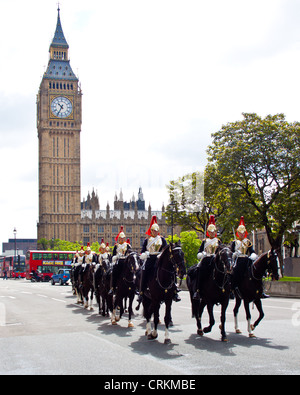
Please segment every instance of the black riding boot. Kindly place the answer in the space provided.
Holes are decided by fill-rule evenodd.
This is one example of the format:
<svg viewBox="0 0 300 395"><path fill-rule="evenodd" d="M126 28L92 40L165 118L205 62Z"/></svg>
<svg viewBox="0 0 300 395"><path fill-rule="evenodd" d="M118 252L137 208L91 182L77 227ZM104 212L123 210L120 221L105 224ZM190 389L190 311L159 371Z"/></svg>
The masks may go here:
<svg viewBox="0 0 300 395"><path fill-rule="evenodd" d="M142 302L143 296L146 289L147 283L146 269L143 269L141 272L140 287L139 296L137 300L139 303Z"/></svg>
<svg viewBox="0 0 300 395"><path fill-rule="evenodd" d="M201 297L200 296L200 289L199 285L200 281L200 265L198 265L196 271L196 280L195 285L193 291L194 291L193 298L195 300L196 300L200 301Z"/></svg>
<svg viewBox="0 0 300 395"><path fill-rule="evenodd" d="M112 272L111 270L110 285L110 289L108 293L109 296L110 294L110 296L114 294L115 293L117 277L116 269L114 266Z"/></svg>

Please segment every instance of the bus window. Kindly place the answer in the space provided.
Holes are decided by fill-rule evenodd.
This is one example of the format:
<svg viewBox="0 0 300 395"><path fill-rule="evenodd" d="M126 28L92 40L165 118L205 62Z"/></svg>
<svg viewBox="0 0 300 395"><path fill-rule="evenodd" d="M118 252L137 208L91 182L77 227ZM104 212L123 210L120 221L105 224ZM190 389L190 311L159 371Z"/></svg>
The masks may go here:
<svg viewBox="0 0 300 395"><path fill-rule="evenodd" d="M52 260L52 253L43 253L43 259L46 260Z"/></svg>
<svg viewBox="0 0 300 395"><path fill-rule="evenodd" d="M42 253L33 253L32 255L32 259L35 260L41 260L42 258Z"/></svg>
<svg viewBox="0 0 300 395"><path fill-rule="evenodd" d="M68 254L62 253L60 253L59 256L59 260L67 260L68 258Z"/></svg>

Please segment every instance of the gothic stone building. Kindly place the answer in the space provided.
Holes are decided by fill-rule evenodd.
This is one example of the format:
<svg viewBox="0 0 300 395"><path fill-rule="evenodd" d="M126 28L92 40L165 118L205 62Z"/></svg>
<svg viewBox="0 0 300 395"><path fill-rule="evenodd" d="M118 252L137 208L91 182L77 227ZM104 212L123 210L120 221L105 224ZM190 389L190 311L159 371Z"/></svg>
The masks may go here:
<svg viewBox="0 0 300 395"><path fill-rule="evenodd" d="M89 242L99 241L100 242L102 238L111 245L115 245L115 238L119 232L121 224L123 226L126 237L129 238L133 249L139 251L145 239L145 233L148 229L152 216L156 214L160 230L160 234L166 237L172 233L171 227L166 224L163 214L165 210L163 205L161 211L152 211L150 203L147 210L145 208L145 201L140 187L137 201L134 195L129 202L124 201L122 191L120 192L119 199L116 193L114 200L114 206L112 210L108 203L105 210L100 210L99 199L97 193L88 194L87 199L81 203L81 222L82 240L85 245ZM180 234L180 226L174 226L174 233Z"/></svg>

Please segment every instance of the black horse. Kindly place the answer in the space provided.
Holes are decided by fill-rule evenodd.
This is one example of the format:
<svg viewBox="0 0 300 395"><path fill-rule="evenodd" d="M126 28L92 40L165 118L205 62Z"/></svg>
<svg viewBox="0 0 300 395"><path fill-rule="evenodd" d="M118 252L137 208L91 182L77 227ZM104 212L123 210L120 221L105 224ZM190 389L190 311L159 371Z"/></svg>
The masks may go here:
<svg viewBox="0 0 300 395"><path fill-rule="evenodd" d="M111 267L111 263L108 257L101 262L103 263L96 265L96 270L94 275L95 287L95 296L98 304L99 310L99 314L102 314L103 317L109 315L109 311L112 311L113 305L112 306L113 300L112 295L109 295L110 285Z"/></svg>
<svg viewBox="0 0 300 395"><path fill-rule="evenodd" d="M81 283L80 285L83 299L85 300L84 307L86 309L87 309L93 310L93 306L94 284L93 278L94 270L94 266L91 264L86 264L82 269L81 274L80 272Z"/></svg>
<svg viewBox="0 0 300 395"><path fill-rule="evenodd" d="M116 285L116 291L112 314L111 315L111 321L113 325L117 325L117 323L123 315L124 310L124 306L123 302L128 298L128 328L135 327L131 320L133 312L132 305L136 290L136 275L140 268L139 262L139 258L138 253L134 252L130 252L130 254L126 256Z"/></svg>
<svg viewBox="0 0 300 395"><path fill-rule="evenodd" d="M210 333L215 322L214 318L213 309L215 304L221 304L221 325L220 323L221 337L221 341L227 341L227 337L225 329L226 311L229 303L230 293L230 276L233 264L232 251L227 247L223 246L219 246L214 257L213 257L207 279L203 287L203 296L200 301L193 299L194 289L195 288L193 283L197 280L196 270L195 266L188 271L187 284L190 294L192 306L192 315L196 318L198 335L203 336L203 333ZM201 319L205 306L207 306L209 317L209 326L203 329L202 330Z"/></svg>
<svg viewBox="0 0 300 395"><path fill-rule="evenodd" d="M158 337L157 328L159 321L159 309L163 301L166 304L164 320L165 324L165 344L169 344L170 342L168 330L171 318L171 306L176 290L176 278L177 274L182 279L186 272L184 258L184 254L179 243L168 245L162 252L156 263L155 270L155 274L148 284L149 293L145 292L143 296L144 317L147 319L146 334L149 340L155 339ZM154 330L152 331L150 322L152 314L154 314Z"/></svg>
<svg viewBox="0 0 300 395"><path fill-rule="evenodd" d="M235 328L236 333L241 333L238 327L238 313L242 298L244 301L244 306L248 323L248 327L249 337L256 337L252 332L264 317L261 300L261 296L263 289L263 278L267 272L271 274L273 280L279 280L278 269L278 257L276 251L272 250L263 254L252 264L248 268L242 281L239 287L240 295L235 291L236 301L234 310ZM253 301L259 311L259 317L252 326L251 322L251 317L249 305Z"/></svg>
<svg viewBox="0 0 300 395"><path fill-rule="evenodd" d="M73 282L73 287L75 291L75 295L77 296L77 304L82 304L83 306L83 298L82 291L80 274L82 270L82 264L79 264L74 267L73 278L74 284Z"/></svg>

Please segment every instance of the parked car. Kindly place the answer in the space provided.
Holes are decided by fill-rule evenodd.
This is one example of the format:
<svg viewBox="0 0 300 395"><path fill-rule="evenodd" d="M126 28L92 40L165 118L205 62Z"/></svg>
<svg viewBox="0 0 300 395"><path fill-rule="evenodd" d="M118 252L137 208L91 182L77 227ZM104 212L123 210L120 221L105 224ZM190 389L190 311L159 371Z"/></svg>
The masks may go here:
<svg viewBox="0 0 300 395"><path fill-rule="evenodd" d="M71 270L69 269L60 269L57 274L53 274L53 275L51 279L51 284L54 285L57 283L60 285L65 285L69 282L70 278L70 274Z"/></svg>

